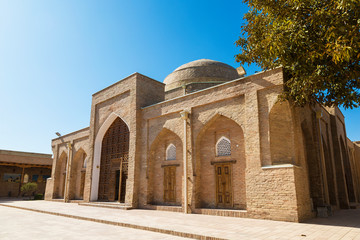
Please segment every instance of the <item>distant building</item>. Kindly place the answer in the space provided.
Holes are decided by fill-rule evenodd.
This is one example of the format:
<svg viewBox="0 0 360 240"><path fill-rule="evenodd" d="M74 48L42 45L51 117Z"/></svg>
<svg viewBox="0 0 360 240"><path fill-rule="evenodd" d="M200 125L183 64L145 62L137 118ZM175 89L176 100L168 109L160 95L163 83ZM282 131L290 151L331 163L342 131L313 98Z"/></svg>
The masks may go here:
<svg viewBox="0 0 360 240"><path fill-rule="evenodd" d="M327 215L336 209L357 207L360 200L360 146L347 139L343 115L337 107L328 108L318 105L301 108L292 106L289 102L278 102L277 97L283 91L284 71L280 68L245 77L243 68L235 69L224 63L203 59L182 65L169 75L162 83L140 74L136 73L98 92L93 95L89 127L52 140L54 158L52 176L47 182L46 200L60 199L66 202L74 200L86 202L121 202L125 207L154 209L229 216L258 218L291 221L302 221L311 217Z"/></svg>
<svg viewBox="0 0 360 240"><path fill-rule="evenodd" d="M0 150L0 197L17 197L21 196L20 189L23 184L29 182L34 182L38 184L38 188L36 192L37 193L45 194L46 179L51 176L52 159L52 155L46 154L24 152L4 150Z"/></svg>

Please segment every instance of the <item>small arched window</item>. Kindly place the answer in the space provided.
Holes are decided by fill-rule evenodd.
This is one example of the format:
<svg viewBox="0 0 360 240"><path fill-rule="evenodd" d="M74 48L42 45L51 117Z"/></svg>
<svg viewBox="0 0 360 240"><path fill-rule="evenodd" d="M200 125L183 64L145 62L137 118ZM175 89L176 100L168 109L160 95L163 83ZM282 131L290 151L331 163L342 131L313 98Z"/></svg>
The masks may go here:
<svg viewBox="0 0 360 240"><path fill-rule="evenodd" d="M29 175L27 174L25 174L23 179L23 183L28 183L29 179Z"/></svg>
<svg viewBox="0 0 360 240"><path fill-rule="evenodd" d="M229 139L225 137L221 137L217 142L216 145L216 155L219 156L230 156L231 154L231 144Z"/></svg>
<svg viewBox="0 0 360 240"><path fill-rule="evenodd" d="M88 157L87 157L86 153L83 153L83 158L82 156L83 160L83 163L82 168L86 168L87 166Z"/></svg>
<svg viewBox="0 0 360 240"><path fill-rule="evenodd" d="M171 144L167 147L166 152L166 160L176 160L176 148L174 144Z"/></svg>
<svg viewBox="0 0 360 240"><path fill-rule="evenodd" d="M86 168L87 164L87 158L85 158L83 162L83 168Z"/></svg>

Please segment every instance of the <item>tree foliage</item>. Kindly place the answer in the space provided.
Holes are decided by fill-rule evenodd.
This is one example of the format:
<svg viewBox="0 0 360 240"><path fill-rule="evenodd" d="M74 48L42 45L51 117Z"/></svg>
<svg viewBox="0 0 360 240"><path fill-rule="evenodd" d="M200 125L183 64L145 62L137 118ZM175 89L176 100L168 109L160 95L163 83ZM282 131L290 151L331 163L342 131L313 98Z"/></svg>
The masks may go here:
<svg viewBox="0 0 360 240"><path fill-rule="evenodd" d="M241 52L236 56L236 60L241 63L256 63L264 70L271 69L282 66L285 74L285 83L284 92L281 97L291 100L300 106L309 103L319 102L328 106L341 105L346 108L360 107L360 29L360 0L244 0L251 10L243 17L247 22L242 28L242 34L236 43Z"/></svg>
<svg viewBox="0 0 360 240"><path fill-rule="evenodd" d="M29 198L31 198L31 195L36 191L38 186L37 187L37 183L29 182L30 183L25 183L25 184L21 186L21 192L27 195L28 195Z"/></svg>

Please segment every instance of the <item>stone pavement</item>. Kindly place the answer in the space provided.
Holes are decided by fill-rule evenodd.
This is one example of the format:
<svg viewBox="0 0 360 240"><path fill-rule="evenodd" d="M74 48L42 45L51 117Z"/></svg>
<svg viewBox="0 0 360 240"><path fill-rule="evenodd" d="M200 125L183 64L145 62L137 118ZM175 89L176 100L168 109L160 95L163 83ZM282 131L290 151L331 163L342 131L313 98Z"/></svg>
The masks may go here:
<svg viewBox="0 0 360 240"><path fill-rule="evenodd" d="M94 240L131 239L135 240L142 239L149 239L153 240L158 239L170 240L177 239L186 239L170 235L136 229L103 224L90 221L86 221L47 214L0 206L0 239L3 240L33 239L40 240L44 239L59 240L67 239L68 240L74 239L79 240Z"/></svg>
<svg viewBox="0 0 360 240"><path fill-rule="evenodd" d="M350 239L355 239L360 240L360 209L337 211L333 217L312 219L306 223L296 223L251 219L214 216L149 210L136 209L130 210L125 210L93 207L89 206L81 206L75 203L68 203L44 201L22 201L0 200L1 214L4 206L17 208L78 219L143 230L147 230L149 234L155 232L168 234L172 237L177 236L193 238L210 239L320 239L341 239L345 240Z"/></svg>

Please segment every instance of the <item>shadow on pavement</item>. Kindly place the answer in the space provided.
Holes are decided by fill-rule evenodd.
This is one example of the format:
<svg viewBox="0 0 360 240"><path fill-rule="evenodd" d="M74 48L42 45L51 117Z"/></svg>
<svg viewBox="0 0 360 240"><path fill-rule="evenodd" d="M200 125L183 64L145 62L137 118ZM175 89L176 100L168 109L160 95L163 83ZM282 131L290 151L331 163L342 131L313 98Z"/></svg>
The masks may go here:
<svg viewBox="0 0 360 240"><path fill-rule="evenodd" d="M6 197L0 197L0 203L10 203L20 201L28 201L29 199L30 198L20 197L19 198L13 197L12 198Z"/></svg>
<svg viewBox="0 0 360 240"><path fill-rule="evenodd" d="M350 227L360 228L360 209L350 209L346 210L338 210L334 212L334 215L327 218L316 218L305 221L304 223L314 224L325 225L339 226Z"/></svg>

